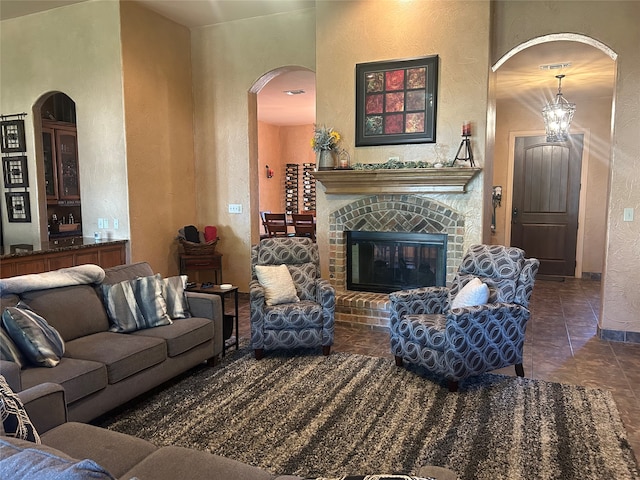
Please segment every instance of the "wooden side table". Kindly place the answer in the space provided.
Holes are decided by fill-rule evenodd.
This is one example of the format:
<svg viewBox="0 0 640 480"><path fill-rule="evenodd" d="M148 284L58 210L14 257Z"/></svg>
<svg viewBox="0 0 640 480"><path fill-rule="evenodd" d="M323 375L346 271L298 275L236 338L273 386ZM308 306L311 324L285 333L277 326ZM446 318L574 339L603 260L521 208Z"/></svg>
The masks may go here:
<svg viewBox="0 0 640 480"><path fill-rule="evenodd" d="M214 271L214 277L213 282L217 285L223 283L222 274L222 254L218 253L215 253L207 255L189 255L182 253L180 255L180 275L188 275L188 271L196 271L198 276L198 281L201 281L199 271Z"/></svg>
<svg viewBox="0 0 640 480"><path fill-rule="evenodd" d="M221 288L220 285L213 285L205 288L200 282L194 287L188 287L185 291L218 295L221 300L221 304L223 315L223 346L222 355L224 356L227 349L234 346L237 351L239 348L239 317L238 288L236 285L229 288ZM227 312L225 305L225 299L229 294L233 294L234 302L234 310ZM231 321L231 330L228 337L225 334L225 329L224 325L227 321ZM232 333L235 333L235 340L227 343L230 338Z"/></svg>

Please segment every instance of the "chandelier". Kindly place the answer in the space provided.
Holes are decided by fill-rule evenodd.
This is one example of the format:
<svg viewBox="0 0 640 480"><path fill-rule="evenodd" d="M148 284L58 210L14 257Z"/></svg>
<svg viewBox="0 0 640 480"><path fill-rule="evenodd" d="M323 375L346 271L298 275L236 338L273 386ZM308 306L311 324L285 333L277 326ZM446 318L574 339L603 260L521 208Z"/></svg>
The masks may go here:
<svg viewBox="0 0 640 480"><path fill-rule="evenodd" d="M555 101L549 103L543 108L542 112L545 124L547 142L562 142L568 140L569 127L576 109L576 105L567 101L563 96L561 89L561 82L565 75L555 75L558 80L558 93L556 94Z"/></svg>

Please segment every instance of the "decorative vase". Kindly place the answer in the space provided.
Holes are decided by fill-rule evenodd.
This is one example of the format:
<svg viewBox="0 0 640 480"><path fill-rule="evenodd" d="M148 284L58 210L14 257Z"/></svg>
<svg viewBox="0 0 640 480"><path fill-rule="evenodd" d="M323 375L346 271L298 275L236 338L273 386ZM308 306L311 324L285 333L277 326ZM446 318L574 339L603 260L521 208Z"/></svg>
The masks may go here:
<svg viewBox="0 0 640 480"><path fill-rule="evenodd" d="M317 160L316 164L319 171L326 170L333 170L335 167L335 161L334 154L332 150L322 150L317 153Z"/></svg>

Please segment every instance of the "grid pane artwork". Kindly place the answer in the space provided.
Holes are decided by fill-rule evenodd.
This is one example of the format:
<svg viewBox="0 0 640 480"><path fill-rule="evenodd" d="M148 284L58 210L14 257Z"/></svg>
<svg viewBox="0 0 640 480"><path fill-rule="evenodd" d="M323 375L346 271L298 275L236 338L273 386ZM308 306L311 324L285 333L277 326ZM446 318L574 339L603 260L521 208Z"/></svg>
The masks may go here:
<svg viewBox="0 0 640 480"><path fill-rule="evenodd" d="M421 59L393 62L379 62L356 65L356 146L413 143L428 143L435 142L435 116L437 81L437 56Z"/></svg>

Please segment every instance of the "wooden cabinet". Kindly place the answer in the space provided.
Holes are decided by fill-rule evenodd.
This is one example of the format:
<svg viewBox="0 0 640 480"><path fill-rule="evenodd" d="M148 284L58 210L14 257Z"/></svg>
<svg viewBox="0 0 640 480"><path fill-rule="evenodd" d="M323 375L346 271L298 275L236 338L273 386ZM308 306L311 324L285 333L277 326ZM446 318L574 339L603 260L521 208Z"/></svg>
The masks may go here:
<svg viewBox="0 0 640 480"><path fill-rule="evenodd" d="M61 201L80 201L79 171L77 147L77 137L75 125L62 122L49 122L43 120L42 133L45 182L48 204L55 204Z"/></svg>
<svg viewBox="0 0 640 480"><path fill-rule="evenodd" d="M125 245L127 241L116 241L112 243L87 245L80 245L76 248L66 247L59 251L55 250L35 252L30 255L7 256L0 261L0 277L5 278L20 275L45 272L84 264L96 264L104 268L108 268L126 263Z"/></svg>
<svg viewBox="0 0 640 480"><path fill-rule="evenodd" d="M222 254L216 253L209 255L194 255L180 254L180 275L188 275L188 271L196 271L199 280L199 272L205 270L214 272L214 284L218 285L222 283Z"/></svg>

